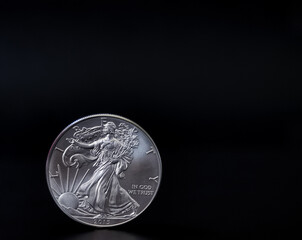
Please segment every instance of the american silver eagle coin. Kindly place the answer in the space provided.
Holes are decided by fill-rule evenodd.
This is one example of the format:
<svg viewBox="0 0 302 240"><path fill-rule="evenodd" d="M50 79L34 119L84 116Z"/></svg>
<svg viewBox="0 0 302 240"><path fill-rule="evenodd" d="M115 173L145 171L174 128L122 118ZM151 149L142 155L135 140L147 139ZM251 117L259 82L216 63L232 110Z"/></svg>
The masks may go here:
<svg viewBox="0 0 302 240"><path fill-rule="evenodd" d="M132 121L120 116L109 114L96 114L79 119L68 126L59 134L52 145L47 158L46 169L47 182L51 194L58 207L69 217L81 223L98 227L106 227L119 225L127 222L137 217L147 208L154 198L158 190L161 178L162 167L161 160L157 147L149 135L138 125Z"/></svg>

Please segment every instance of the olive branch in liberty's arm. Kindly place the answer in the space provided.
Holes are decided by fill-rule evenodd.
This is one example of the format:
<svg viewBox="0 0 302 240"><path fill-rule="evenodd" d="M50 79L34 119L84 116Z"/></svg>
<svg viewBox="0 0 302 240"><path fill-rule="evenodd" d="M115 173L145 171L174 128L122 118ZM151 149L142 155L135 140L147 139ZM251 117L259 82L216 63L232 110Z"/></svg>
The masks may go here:
<svg viewBox="0 0 302 240"><path fill-rule="evenodd" d="M126 157L125 155L127 155L131 154L131 149L135 146L134 137L131 141L126 144L120 142L120 141L118 142L122 145L114 152L113 157L117 159L117 158ZM130 157L129 155L128 157Z"/></svg>
<svg viewBox="0 0 302 240"><path fill-rule="evenodd" d="M117 159L121 157L125 154L126 154L127 151L130 150L131 146L128 146L122 145L119 149L114 152L113 157Z"/></svg>

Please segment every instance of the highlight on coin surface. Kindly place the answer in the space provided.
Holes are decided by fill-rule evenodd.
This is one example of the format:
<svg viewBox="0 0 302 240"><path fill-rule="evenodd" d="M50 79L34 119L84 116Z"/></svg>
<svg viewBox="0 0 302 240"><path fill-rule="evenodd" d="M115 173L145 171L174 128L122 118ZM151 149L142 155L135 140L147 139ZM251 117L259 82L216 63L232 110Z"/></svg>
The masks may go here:
<svg viewBox="0 0 302 240"><path fill-rule="evenodd" d="M54 142L49 152L46 167L47 182L52 197L63 212L76 221L89 225L101 227L120 225L135 218L147 208L154 198L158 190L161 177L161 161L159 153L155 144L148 134L138 125L130 120L116 115L106 114L97 114L77 120L61 132Z"/></svg>

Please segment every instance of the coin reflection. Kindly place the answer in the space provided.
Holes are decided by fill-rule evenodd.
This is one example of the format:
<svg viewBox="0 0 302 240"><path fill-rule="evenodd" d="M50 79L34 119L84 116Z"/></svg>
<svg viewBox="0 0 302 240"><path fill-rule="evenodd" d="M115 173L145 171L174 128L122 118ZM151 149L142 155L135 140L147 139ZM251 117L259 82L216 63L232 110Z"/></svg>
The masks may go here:
<svg viewBox="0 0 302 240"><path fill-rule="evenodd" d="M87 239L96 240L100 239L113 240L122 240L120 239L127 240L147 240L151 238L149 238L135 233L131 233L122 231L104 229L100 229L89 232L76 234L64 237L60 239L69 239L78 240Z"/></svg>

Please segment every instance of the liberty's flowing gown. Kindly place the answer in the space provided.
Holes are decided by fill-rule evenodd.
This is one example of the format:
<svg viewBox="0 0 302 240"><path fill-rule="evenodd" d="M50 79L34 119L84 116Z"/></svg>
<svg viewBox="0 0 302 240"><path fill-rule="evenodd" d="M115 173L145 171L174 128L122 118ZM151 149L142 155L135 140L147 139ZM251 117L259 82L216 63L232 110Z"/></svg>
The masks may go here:
<svg viewBox="0 0 302 240"><path fill-rule="evenodd" d="M78 192L80 196L84 198L80 205L80 207L94 214L102 213L113 216L117 216L134 215L139 205L128 193L126 190L121 187L118 179L128 167L128 161L122 158L116 159L113 156L115 149L119 147L119 142L114 139L108 140L105 146L98 144L97 149L99 156L95 163L97 167L89 180L81 185Z"/></svg>

